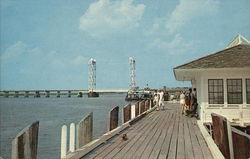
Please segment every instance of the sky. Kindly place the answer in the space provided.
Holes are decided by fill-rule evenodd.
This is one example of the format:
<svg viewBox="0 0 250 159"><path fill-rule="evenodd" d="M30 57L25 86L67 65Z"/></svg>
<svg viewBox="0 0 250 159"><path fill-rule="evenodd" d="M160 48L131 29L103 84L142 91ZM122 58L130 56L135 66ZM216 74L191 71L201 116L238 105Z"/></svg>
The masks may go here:
<svg viewBox="0 0 250 159"><path fill-rule="evenodd" d="M0 90L27 89L88 89L88 61L91 57L97 60L97 89L125 89L129 87L129 57L133 56L136 60L136 83L139 87L143 87L147 84L152 88L191 86L189 82L176 81L173 72L174 67L223 49L240 33L250 40L250 0L165 0L52 0L0 0L0 19Z"/></svg>

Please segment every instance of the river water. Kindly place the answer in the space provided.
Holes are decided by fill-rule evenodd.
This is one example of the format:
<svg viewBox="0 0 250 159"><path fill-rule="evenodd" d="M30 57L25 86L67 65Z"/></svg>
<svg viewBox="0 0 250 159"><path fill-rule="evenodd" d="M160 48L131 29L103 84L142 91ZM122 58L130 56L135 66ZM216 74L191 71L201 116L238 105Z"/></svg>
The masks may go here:
<svg viewBox="0 0 250 159"><path fill-rule="evenodd" d="M121 108L127 104L125 100L125 94L100 94L100 98L87 98L85 95L83 98L71 97L73 98L64 97L58 98L54 97L48 98L41 97L43 98L22 98L24 97L16 98L0 98L0 156L6 159L11 159L11 142L16 135L24 128L28 125L35 121L39 120L38 157L38 159L56 159L60 158L60 140L61 126L66 123L69 128L70 123L73 122L77 123L91 112L93 112L93 120L94 138L96 138L103 134L107 131L107 125L108 113L112 108L116 106L120 106L120 118L121 116Z"/></svg>

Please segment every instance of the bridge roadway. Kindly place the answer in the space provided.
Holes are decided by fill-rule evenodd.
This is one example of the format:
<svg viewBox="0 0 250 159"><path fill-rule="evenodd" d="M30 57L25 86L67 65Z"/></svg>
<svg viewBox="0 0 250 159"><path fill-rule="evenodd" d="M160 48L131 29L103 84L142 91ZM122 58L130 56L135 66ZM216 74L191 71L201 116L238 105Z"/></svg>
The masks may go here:
<svg viewBox="0 0 250 159"><path fill-rule="evenodd" d="M0 92L0 96L5 97L17 97L22 96L27 97L31 96L38 97L44 96L46 97L50 97L51 95L55 95L58 97L60 97L62 95L66 95L69 97L71 97L71 95L78 95L81 91L81 93L85 94L89 92L88 90L78 89L47 89L45 90L1 90ZM129 91L126 89L97 89L99 90L94 90L95 92L102 93L125 93Z"/></svg>

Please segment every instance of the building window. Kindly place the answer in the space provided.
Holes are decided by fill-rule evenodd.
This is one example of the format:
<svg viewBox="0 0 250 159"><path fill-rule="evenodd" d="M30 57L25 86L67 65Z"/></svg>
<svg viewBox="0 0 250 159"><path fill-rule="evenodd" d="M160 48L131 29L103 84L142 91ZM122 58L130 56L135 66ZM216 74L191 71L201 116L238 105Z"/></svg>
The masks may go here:
<svg viewBox="0 0 250 159"><path fill-rule="evenodd" d="M209 104L224 104L224 94L223 83L223 79L209 79L208 82L208 92Z"/></svg>
<svg viewBox="0 0 250 159"><path fill-rule="evenodd" d="M227 90L228 104L241 104L243 103L242 96L242 80L240 79L228 79L227 82Z"/></svg>
<svg viewBox="0 0 250 159"><path fill-rule="evenodd" d="M247 104L250 104L250 79L246 79L246 100Z"/></svg>

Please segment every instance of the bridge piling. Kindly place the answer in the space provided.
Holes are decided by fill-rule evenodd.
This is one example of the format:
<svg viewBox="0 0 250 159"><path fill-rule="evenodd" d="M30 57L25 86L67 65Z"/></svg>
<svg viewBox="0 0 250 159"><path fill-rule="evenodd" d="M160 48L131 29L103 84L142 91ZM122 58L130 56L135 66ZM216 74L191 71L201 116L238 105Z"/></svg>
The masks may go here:
<svg viewBox="0 0 250 159"><path fill-rule="evenodd" d="M19 92L17 91L15 91L14 97L17 98L19 97Z"/></svg>
<svg viewBox="0 0 250 159"><path fill-rule="evenodd" d="M50 97L50 91L47 91L46 89L45 93L45 97L48 98Z"/></svg>
<svg viewBox="0 0 250 159"><path fill-rule="evenodd" d="M68 91L68 96L70 99L71 95L71 91Z"/></svg>
<svg viewBox="0 0 250 159"><path fill-rule="evenodd" d="M57 98L60 98L60 91L57 91Z"/></svg>
<svg viewBox="0 0 250 159"><path fill-rule="evenodd" d="M29 96L29 91L25 91L25 93L24 97L28 98Z"/></svg>
<svg viewBox="0 0 250 159"><path fill-rule="evenodd" d="M36 98L40 98L40 92L39 91L35 91L35 93L34 97Z"/></svg>

